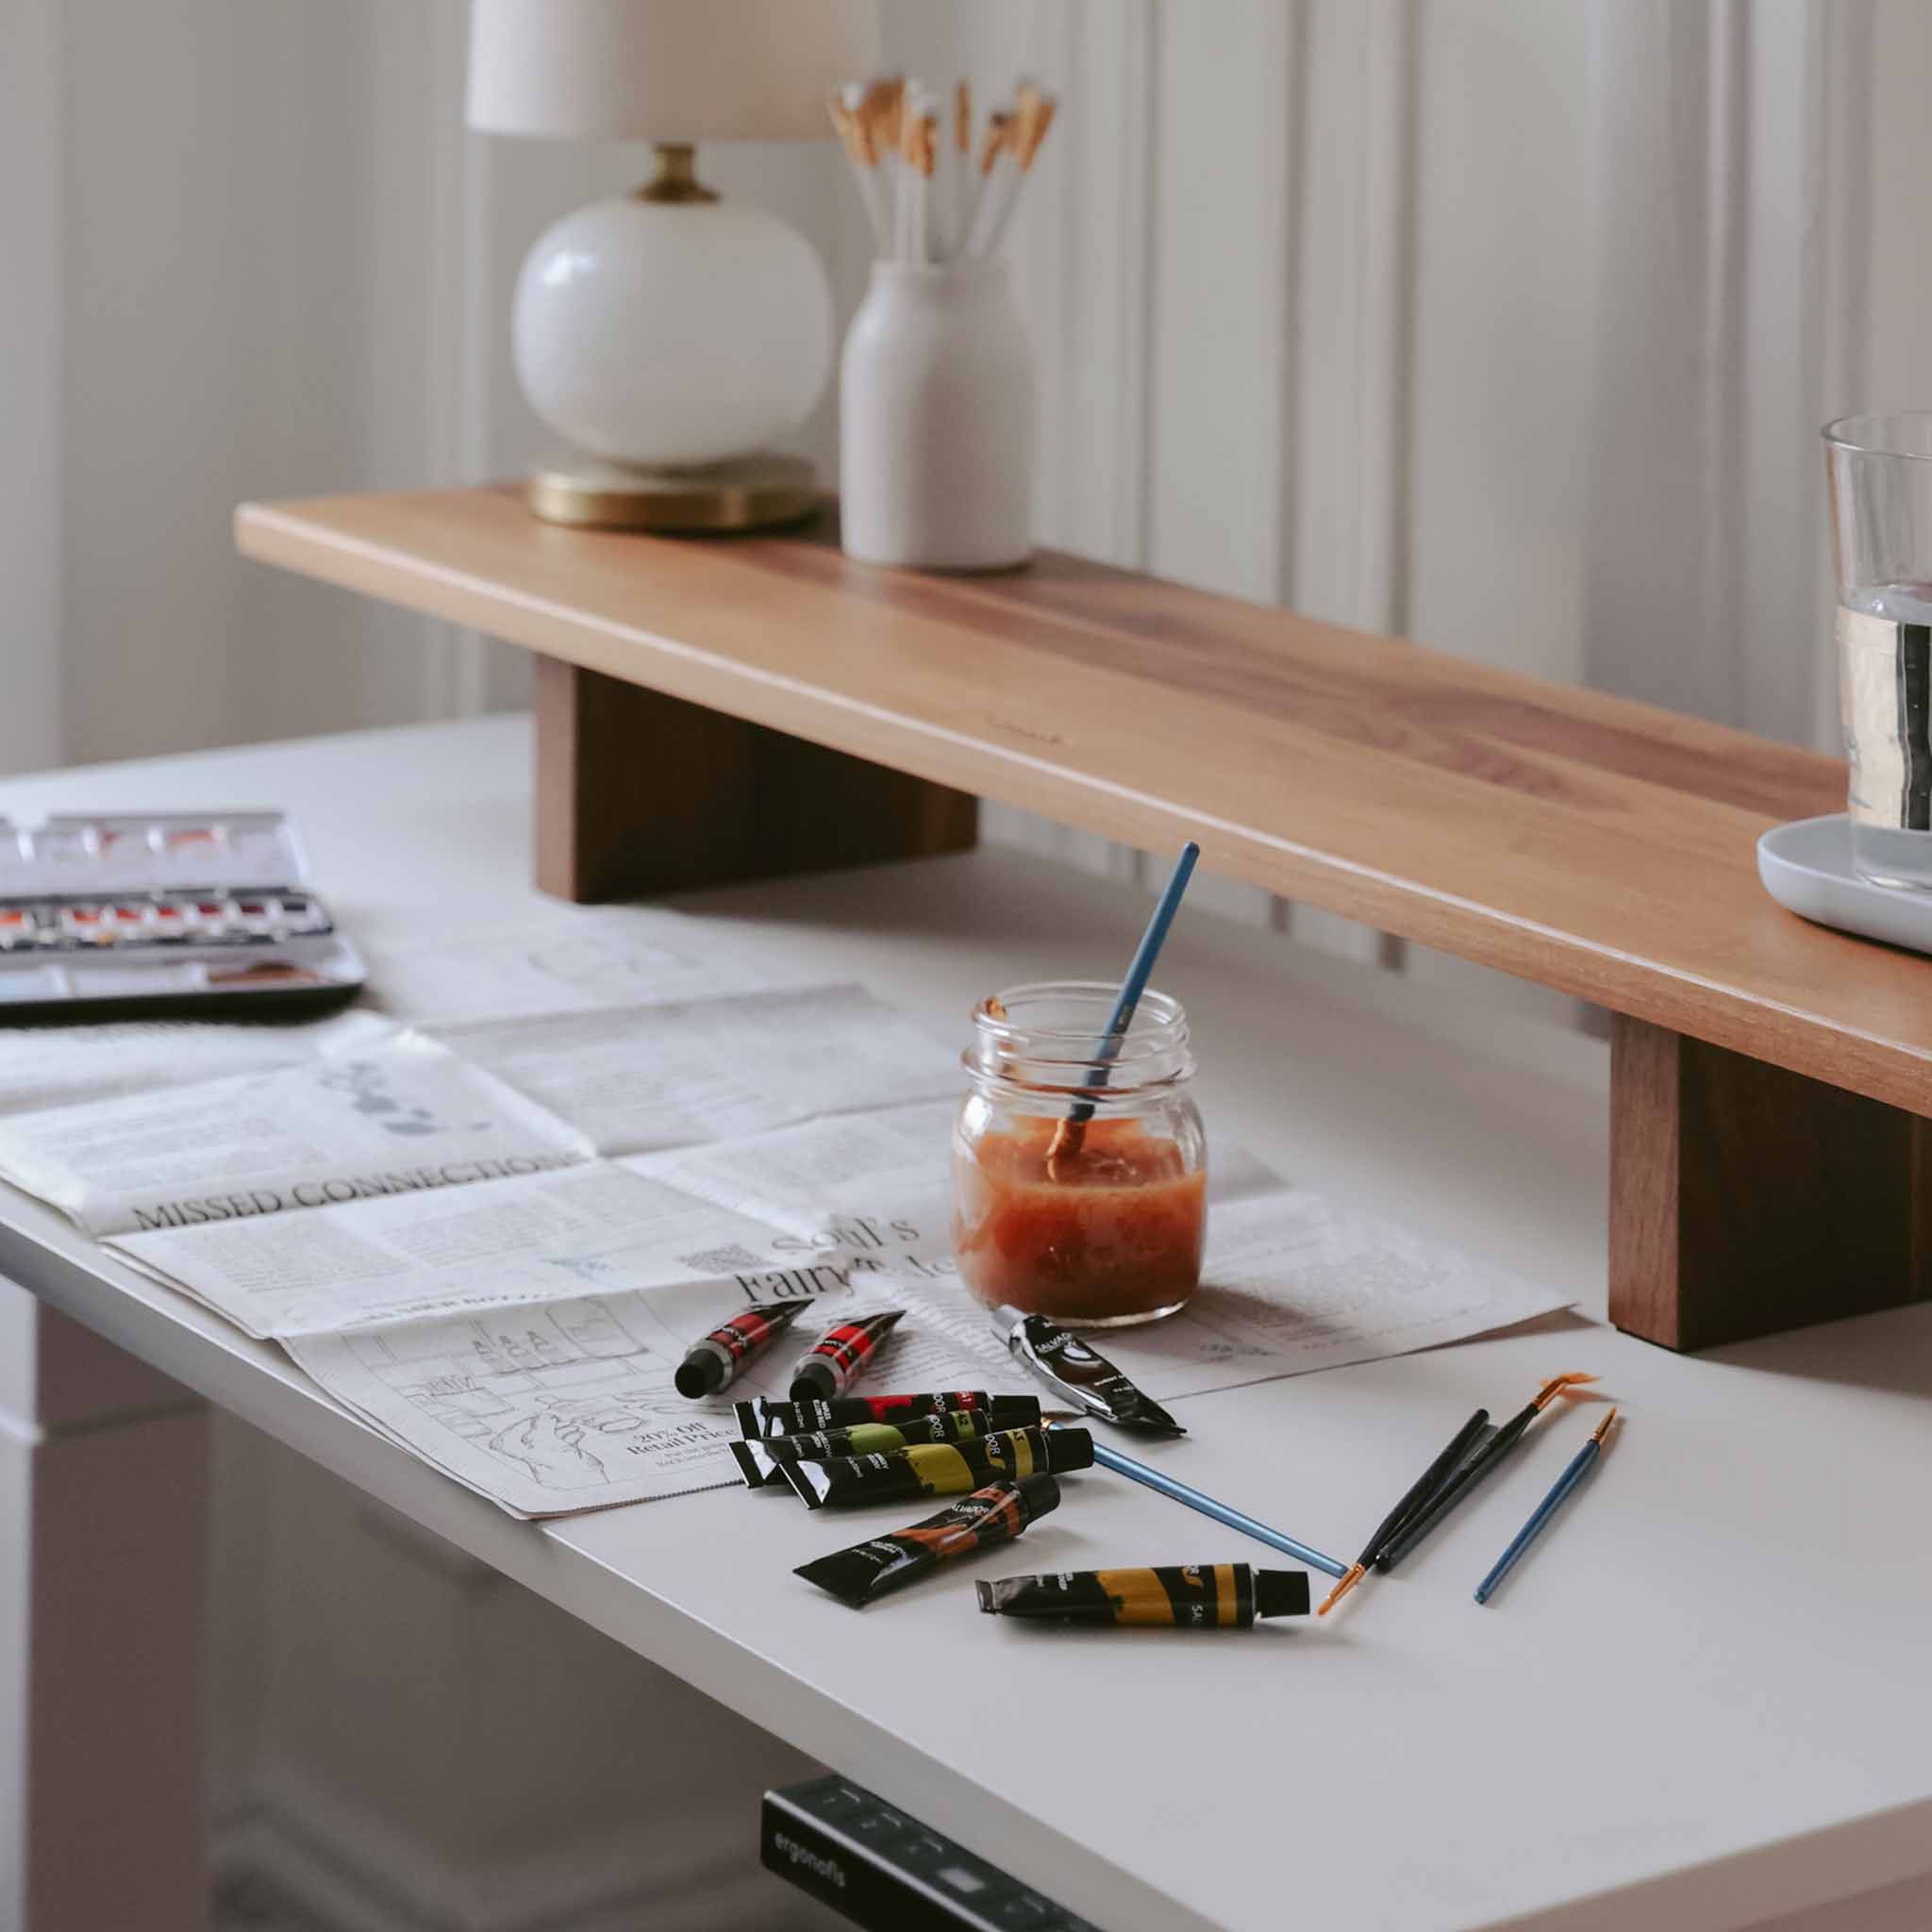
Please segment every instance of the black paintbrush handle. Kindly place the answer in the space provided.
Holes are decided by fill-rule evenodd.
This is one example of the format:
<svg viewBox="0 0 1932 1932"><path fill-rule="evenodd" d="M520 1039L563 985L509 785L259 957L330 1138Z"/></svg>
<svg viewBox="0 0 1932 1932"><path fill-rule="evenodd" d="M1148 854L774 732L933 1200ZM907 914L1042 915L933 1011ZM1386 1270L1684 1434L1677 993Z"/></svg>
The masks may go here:
<svg viewBox="0 0 1932 1932"><path fill-rule="evenodd" d="M1481 1448L1440 1489L1434 1497L1416 1513L1377 1557L1376 1568L1387 1572L1431 1532L1442 1518L1509 1453L1540 1410L1533 1402L1503 1424Z"/></svg>
<svg viewBox="0 0 1932 1932"><path fill-rule="evenodd" d="M1451 1474L1489 1422L1489 1411L1479 1407L1380 1522L1357 1560L1363 1566L1369 1565Z"/></svg>

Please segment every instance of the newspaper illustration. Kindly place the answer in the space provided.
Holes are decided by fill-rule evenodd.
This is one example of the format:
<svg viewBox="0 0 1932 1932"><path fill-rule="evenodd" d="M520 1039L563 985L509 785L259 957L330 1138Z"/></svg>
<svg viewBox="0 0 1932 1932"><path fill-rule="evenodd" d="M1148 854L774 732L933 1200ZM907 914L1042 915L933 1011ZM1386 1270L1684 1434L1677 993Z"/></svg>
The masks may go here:
<svg viewBox="0 0 1932 1932"><path fill-rule="evenodd" d="M295 1360L325 1389L400 1442L514 1512L533 1517L655 1498L737 1482L727 1445L739 1436L726 1400L698 1404L676 1394L671 1376L690 1341L732 1305L733 1283L706 1281L644 1292L613 1292L484 1314L444 1317L343 1335L299 1338L289 1344ZM990 1336L972 1351L930 1331L886 1343L880 1373L908 1387L976 1385L1000 1373L1005 1353ZM731 1399L784 1394L794 1351L781 1347L752 1366L730 1390ZM832 1289L798 1325L842 1321L885 1304L849 1289Z"/></svg>

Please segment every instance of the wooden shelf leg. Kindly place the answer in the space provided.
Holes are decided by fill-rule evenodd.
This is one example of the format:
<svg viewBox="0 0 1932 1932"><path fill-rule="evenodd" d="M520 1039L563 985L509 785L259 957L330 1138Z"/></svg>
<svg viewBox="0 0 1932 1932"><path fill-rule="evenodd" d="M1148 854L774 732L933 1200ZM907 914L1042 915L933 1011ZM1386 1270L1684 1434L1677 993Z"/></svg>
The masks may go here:
<svg viewBox="0 0 1932 1932"><path fill-rule="evenodd" d="M1611 1033L1609 1313L1617 1327L1674 1349L1692 1350L1932 1297L1932 1122L1647 1023L1618 1015Z"/></svg>
<svg viewBox="0 0 1932 1932"><path fill-rule="evenodd" d="M714 885L965 850L976 838L977 802L973 796L557 659L539 657L535 666L537 730L537 884L543 891L579 903L642 896Z"/></svg>

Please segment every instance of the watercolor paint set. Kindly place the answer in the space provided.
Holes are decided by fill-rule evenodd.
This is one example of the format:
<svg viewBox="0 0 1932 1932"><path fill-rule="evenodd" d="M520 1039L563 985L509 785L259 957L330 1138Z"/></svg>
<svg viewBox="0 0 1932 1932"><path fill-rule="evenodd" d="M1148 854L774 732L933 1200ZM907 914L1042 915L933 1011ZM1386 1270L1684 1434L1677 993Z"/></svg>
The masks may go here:
<svg viewBox="0 0 1932 1932"><path fill-rule="evenodd" d="M349 1000L365 982L364 966L308 882L307 859L292 824L281 812L263 811L60 814L31 827L0 817L0 1018L85 1020L145 1013L159 1017L317 1009Z"/></svg>

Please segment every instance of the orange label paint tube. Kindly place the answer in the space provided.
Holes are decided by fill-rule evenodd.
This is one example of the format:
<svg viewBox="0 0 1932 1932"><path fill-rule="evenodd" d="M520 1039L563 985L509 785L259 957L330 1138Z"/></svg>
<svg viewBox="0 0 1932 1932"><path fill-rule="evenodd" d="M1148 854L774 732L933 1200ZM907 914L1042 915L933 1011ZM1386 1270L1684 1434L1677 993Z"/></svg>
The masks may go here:
<svg viewBox="0 0 1932 1932"><path fill-rule="evenodd" d="M1063 1427L1050 1431L1029 1428L1000 1432L966 1441L917 1445L892 1452L780 1465L785 1482L811 1507L967 1493L996 1478L1020 1479L1038 1473L1059 1474L1090 1468L1093 1461L1093 1439L1085 1429Z"/></svg>
<svg viewBox="0 0 1932 1932"><path fill-rule="evenodd" d="M1040 1400L1031 1396L990 1396L984 1391L947 1391L842 1397L828 1401L784 1402L762 1399L736 1403L734 1411L745 1440L819 1431L874 1422L898 1424L904 1420L963 1410L985 1411L991 1427L1032 1426L1041 1423Z"/></svg>
<svg viewBox="0 0 1932 1932"><path fill-rule="evenodd" d="M731 1383L747 1364L784 1331L809 1303L803 1298L745 1308L692 1344L675 1373L675 1385L681 1395L694 1399L717 1393Z"/></svg>
<svg viewBox="0 0 1932 1932"><path fill-rule="evenodd" d="M1257 1570L1244 1563L1126 1569L1016 1576L975 1583L980 1609L985 1613L1068 1624L1194 1628L1250 1627L1257 1618L1307 1614L1311 1603L1307 1572Z"/></svg>
<svg viewBox="0 0 1932 1932"><path fill-rule="evenodd" d="M896 1424L864 1423L841 1428L731 1443L731 1452L749 1488L783 1483L782 1464L799 1461L823 1461L837 1457L888 1453L917 1444L968 1440L990 1433L992 1425L987 1410L954 1410L944 1414L907 1419Z"/></svg>
<svg viewBox="0 0 1932 1932"><path fill-rule="evenodd" d="M835 1398L861 1374L875 1351L905 1314L904 1309L890 1309L844 1323L827 1332L795 1365L789 1393L794 1403Z"/></svg>
<svg viewBox="0 0 1932 1932"><path fill-rule="evenodd" d="M795 1573L858 1608L938 1568L941 1563L1012 1539L1059 1504L1059 1486L1051 1474L990 1483L908 1528L875 1538L799 1567Z"/></svg>

